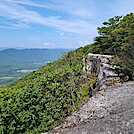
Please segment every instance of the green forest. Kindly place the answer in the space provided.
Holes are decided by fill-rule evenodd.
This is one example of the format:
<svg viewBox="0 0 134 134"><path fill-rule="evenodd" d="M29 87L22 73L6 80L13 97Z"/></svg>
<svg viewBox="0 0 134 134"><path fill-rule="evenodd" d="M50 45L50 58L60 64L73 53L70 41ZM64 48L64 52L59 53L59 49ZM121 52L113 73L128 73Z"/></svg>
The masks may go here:
<svg viewBox="0 0 134 134"><path fill-rule="evenodd" d="M116 70L118 72L122 72L129 76L130 81L134 78L134 18L134 14L131 13L124 16L116 16L103 23L103 27L98 27L99 36L94 38L94 43L77 49L73 51L70 51L57 60L42 67L37 70L32 72L13 83L7 86L0 89L0 134L8 134L6 133L14 134L23 134L21 133L30 134L35 134L48 131L52 129L64 121L64 119L81 106L90 96L90 85L95 84L96 80L95 74L88 74L88 72L83 71L83 63L82 59L87 56L88 53L92 53L107 54L113 55L114 61L114 65L118 66Z"/></svg>

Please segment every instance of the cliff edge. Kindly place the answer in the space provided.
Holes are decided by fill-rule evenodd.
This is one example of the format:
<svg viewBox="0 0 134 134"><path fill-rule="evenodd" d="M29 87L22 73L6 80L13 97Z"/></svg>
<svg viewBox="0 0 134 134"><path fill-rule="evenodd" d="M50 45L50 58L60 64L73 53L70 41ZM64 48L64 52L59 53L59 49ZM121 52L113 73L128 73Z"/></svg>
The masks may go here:
<svg viewBox="0 0 134 134"><path fill-rule="evenodd" d="M71 116L66 119L64 123L50 132L46 133L49 134L118 134L133 134L134 132L134 81L130 81L132 82L126 82L122 84L118 84L102 90L100 91L95 95L90 98L90 100L77 111L72 114Z"/></svg>
<svg viewBox="0 0 134 134"><path fill-rule="evenodd" d="M114 70L113 66L112 65L112 57L111 55L107 55L93 54L90 53L84 60L83 58L84 66L83 70L90 74L91 75L95 75L96 77L96 83L89 88L89 92L91 92L91 96L92 96L85 105L83 105L80 109L76 111L70 116L59 126L55 128L51 131L45 134L106 134L115 134L119 133L124 134L129 134L134 133L134 81L128 82L124 82L128 78L122 74L117 74Z"/></svg>

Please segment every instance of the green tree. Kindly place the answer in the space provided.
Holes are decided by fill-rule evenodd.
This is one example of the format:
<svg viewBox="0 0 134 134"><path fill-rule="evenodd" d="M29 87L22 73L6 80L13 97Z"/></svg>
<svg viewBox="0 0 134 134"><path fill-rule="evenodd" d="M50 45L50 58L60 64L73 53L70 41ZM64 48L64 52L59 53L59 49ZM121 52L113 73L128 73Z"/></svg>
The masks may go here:
<svg viewBox="0 0 134 134"><path fill-rule="evenodd" d="M133 52L134 28L134 14L132 13L129 14L125 15L124 17L122 16L115 16L114 18L110 18L108 21L103 23L104 26L98 28L98 33L101 35L94 39L95 41L92 45L92 49L93 53L97 53L115 55L119 60L115 63L120 66L120 70L117 71L122 71L132 79L132 78L134 74L133 69L134 71L133 63L133 59L134 57Z"/></svg>

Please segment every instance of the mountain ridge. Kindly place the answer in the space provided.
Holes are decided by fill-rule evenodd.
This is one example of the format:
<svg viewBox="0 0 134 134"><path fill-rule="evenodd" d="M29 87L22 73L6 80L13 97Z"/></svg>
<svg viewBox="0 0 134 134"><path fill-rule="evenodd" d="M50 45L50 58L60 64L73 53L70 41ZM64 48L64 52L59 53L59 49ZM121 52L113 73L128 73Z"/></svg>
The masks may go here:
<svg viewBox="0 0 134 134"><path fill-rule="evenodd" d="M90 73L83 69L84 65L83 63L83 59L86 58L89 53L97 54L104 54L113 55L113 60L112 64L115 68L114 67L114 71L119 74L122 73L126 76L128 76L128 80L132 80L134 77L134 48L134 14L132 13L123 16L115 16L114 18L110 18L107 22L103 22L104 26L99 28L98 29L99 36L94 39L94 43L77 49L64 54L61 58L42 67L37 70L32 72L13 83L7 86L0 89L0 133L15 133L19 134L23 133L28 134L30 133L35 134L44 132L48 132L57 126L68 117L72 113L81 107L87 101L91 94L92 88L93 90L97 80L96 72L96 68ZM98 64L99 59L94 63ZM93 62L93 66L95 65Z"/></svg>

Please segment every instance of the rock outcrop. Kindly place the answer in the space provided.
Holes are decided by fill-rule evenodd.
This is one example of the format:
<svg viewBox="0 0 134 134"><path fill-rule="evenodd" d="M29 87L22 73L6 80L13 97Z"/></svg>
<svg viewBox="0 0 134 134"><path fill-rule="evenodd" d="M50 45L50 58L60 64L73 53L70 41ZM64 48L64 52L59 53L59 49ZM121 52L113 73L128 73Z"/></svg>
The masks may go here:
<svg viewBox="0 0 134 134"><path fill-rule="evenodd" d="M92 96L88 102L84 105L77 111L72 114L71 116L66 119L64 123L59 126L46 134L133 134L134 132L134 81L132 82L127 82L122 84L118 84L110 87L104 90L99 91L96 95Z"/></svg>
<svg viewBox="0 0 134 134"><path fill-rule="evenodd" d="M134 132L134 130L133 126L134 120L131 118L134 117L134 104L131 102L134 101L134 82L127 83L123 84L120 84L122 77L123 77L127 79L128 78L123 76L123 74L116 74L112 65L112 56L106 55L92 54L88 54L88 55L84 60L83 58L84 63L84 67L83 70L87 71L90 75L95 75L97 79L96 83L91 90L92 90L92 96L88 102L70 116L59 126L55 128L50 132L46 133L47 134L106 134L122 133L127 134L126 132L130 133L130 134ZM114 84L116 83L117 85Z"/></svg>
<svg viewBox="0 0 134 134"><path fill-rule="evenodd" d="M97 78L96 85L95 83L95 87L92 91L93 93L91 94L95 94L98 91L104 89L109 86L114 85L112 84L118 83L122 81L123 77L125 78L126 77L122 74L117 74L114 70L114 68L112 64L113 60L111 55L107 55L93 54L89 53L87 57L84 60L83 58L84 64L84 68L82 69L90 73L91 74L95 74ZM124 81L127 80L127 76L125 80L124 78Z"/></svg>

